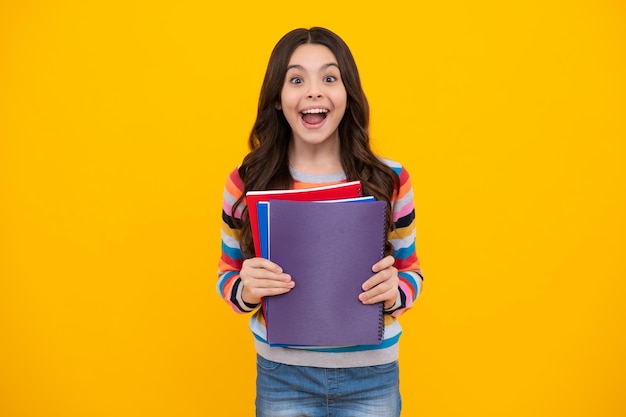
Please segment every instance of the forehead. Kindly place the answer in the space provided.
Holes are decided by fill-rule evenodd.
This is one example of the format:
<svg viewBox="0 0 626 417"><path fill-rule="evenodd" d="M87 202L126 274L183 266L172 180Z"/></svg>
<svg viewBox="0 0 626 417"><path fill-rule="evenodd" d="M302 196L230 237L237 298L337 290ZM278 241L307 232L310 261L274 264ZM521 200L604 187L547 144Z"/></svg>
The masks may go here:
<svg viewBox="0 0 626 417"><path fill-rule="evenodd" d="M307 69L314 69L329 64L337 64L337 59L328 47L320 44L304 44L297 47L292 54L289 61L289 66L297 65Z"/></svg>

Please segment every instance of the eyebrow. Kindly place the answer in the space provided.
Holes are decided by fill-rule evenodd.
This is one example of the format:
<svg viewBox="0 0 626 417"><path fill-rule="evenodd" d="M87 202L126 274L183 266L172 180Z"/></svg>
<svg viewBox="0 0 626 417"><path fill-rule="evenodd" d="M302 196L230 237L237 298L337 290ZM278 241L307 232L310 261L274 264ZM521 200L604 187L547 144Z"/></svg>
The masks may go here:
<svg viewBox="0 0 626 417"><path fill-rule="evenodd" d="M327 69L332 66L336 67L339 71L339 67L337 63L327 63L320 68L322 71ZM295 65L291 65L287 67L287 71L294 69L303 70L304 72L304 67L300 65L296 64Z"/></svg>

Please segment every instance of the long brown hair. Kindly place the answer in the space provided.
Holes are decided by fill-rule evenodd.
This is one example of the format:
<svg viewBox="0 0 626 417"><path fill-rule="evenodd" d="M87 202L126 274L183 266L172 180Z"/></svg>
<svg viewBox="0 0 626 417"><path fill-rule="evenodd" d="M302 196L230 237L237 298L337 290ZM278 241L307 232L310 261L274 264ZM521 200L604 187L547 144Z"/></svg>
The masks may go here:
<svg viewBox="0 0 626 417"><path fill-rule="evenodd" d="M355 61L349 48L339 36L327 29L319 27L307 29L301 28L293 30L283 36L275 46L271 54L260 93L256 120L251 131L248 142L250 151L245 157L239 169L239 173L244 185L243 195L233 205L231 214L234 220L237 207L244 201L245 193L250 190L283 189L291 188L293 181L289 167L288 150L291 137L291 129L282 112L275 106L280 102L280 98L285 76L290 58L297 47L304 44L320 44L329 48L336 58L347 94L347 107L343 118L338 127L340 142L340 160L348 181L361 180L364 195L371 195L380 200L388 202L387 214L389 231L393 229L391 201L399 186L399 179L393 170L376 156L370 148L369 125L369 105L363 90ZM253 256L254 252L247 209L244 208L241 221L238 225L242 229L241 238L241 249L245 257ZM386 254L390 251L390 245L387 241Z"/></svg>

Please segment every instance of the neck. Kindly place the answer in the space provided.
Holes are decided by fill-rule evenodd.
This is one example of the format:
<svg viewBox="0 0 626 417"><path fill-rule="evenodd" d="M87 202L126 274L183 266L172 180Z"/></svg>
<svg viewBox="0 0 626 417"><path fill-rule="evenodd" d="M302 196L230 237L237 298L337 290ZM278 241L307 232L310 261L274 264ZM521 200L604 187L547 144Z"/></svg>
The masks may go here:
<svg viewBox="0 0 626 417"><path fill-rule="evenodd" d="M295 143L293 140L290 145L289 160L290 166L300 172L313 175L324 175L335 174L343 172L343 168L341 164L339 145L338 141L327 142L313 145L300 143Z"/></svg>

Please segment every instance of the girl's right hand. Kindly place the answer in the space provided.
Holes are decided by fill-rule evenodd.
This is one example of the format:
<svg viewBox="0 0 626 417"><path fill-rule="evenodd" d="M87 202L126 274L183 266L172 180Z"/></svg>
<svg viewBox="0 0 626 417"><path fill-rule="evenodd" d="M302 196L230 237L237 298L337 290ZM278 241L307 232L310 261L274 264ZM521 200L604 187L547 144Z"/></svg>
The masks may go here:
<svg viewBox="0 0 626 417"><path fill-rule="evenodd" d="M290 291L295 285L290 275L284 273L280 266L264 258L257 257L244 260L240 274L243 285L242 297L245 302L251 304L259 304L264 296L272 296L282 294Z"/></svg>

